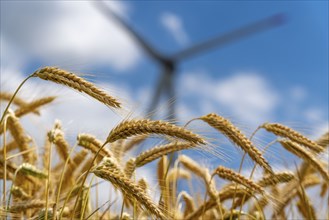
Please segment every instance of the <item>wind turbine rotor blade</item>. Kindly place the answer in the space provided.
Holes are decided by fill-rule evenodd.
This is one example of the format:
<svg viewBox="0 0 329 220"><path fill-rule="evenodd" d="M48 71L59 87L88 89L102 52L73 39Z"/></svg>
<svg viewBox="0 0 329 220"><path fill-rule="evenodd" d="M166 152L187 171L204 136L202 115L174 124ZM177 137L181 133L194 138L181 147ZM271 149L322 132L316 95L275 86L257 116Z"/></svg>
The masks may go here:
<svg viewBox="0 0 329 220"><path fill-rule="evenodd" d="M152 98L152 100L150 104L148 109L147 110L147 114L150 114L151 117L151 119L154 114L154 112L160 100L161 96L162 92L163 93L166 86L168 80L167 79L169 76L167 68L166 70L165 68L163 72L160 76L156 87L155 88L155 92Z"/></svg>
<svg viewBox="0 0 329 220"><path fill-rule="evenodd" d="M128 25L128 23L107 6L103 1L95 1L94 3L96 7L106 18L111 20L113 19L127 31L135 40L146 52L148 55L156 60L161 62L162 60L162 56L143 39L132 27Z"/></svg>
<svg viewBox="0 0 329 220"><path fill-rule="evenodd" d="M195 45L171 56L172 60L181 60L198 54L205 51L213 48L222 46L235 41L256 33L278 26L284 23L286 19L284 14L277 14L267 18L251 24L246 26L209 40Z"/></svg>
<svg viewBox="0 0 329 220"><path fill-rule="evenodd" d="M174 84L175 80L174 79L175 75L173 74L168 74L169 78L168 79L167 84L165 88L167 92L168 98L167 102L168 106L168 118L170 122L174 122L176 121L175 100L174 102L175 96L175 88Z"/></svg>

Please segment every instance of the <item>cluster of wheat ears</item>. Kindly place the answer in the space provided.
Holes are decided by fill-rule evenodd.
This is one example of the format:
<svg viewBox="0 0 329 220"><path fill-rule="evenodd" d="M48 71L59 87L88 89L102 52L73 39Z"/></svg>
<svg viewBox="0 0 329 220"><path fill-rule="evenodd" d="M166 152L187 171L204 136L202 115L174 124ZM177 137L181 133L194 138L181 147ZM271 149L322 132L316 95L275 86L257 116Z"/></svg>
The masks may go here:
<svg viewBox="0 0 329 220"><path fill-rule="evenodd" d="M254 162L254 168L250 176L243 176L241 170L233 170L223 166L210 170L184 154L173 157L174 152L190 149L206 150L209 143L206 138L187 129L187 124L183 127L161 120L139 119L124 120L110 131L105 141L99 140L91 134L79 133L75 146L70 145L65 138L60 122L56 121L53 128L46 133L46 144L40 150L44 153L38 156L35 141L25 131L20 121L21 117L28 114L40 114L40 109L53 101L56 97L47 97L28 102L18 96L17 92L29 78L34 77L64 85L92 97L112 109L120 109L122 105L120 101L91 83L73 73L54 67L45 67L33 73L20 85L14 94L0 92L0 102L8 102L0 123L0 134L3 141L0 160L3 195L0 211L0 218L21 219L170 219L262 219L268 218L285 219L289 210L293 209L298 211L297 216L307 219L318 219L317 207L314 207L314 198L328 199L328 186L329 182L328 165L320 156L327 152L329 141L329 132L325 133L317 140L311 140L300 133L284 125L276 123L265 123L256 130L263 129L277 136L276 142L281 144L283 148L301 159L298 169L290 171L274 172L270 164L263 155L265 152L258 149L249 137L245 135L229 120L215 113L208 114L191 120L199 120L218 131L218 135L223 135L244 152L243 160L246 155ZM122 209L112 210L110 205L105 209L92 204L91 188L98 186L89 180L95 176L107 181L122 194ZM146 178L136 179L135 170L155 160L158 160L156 178L160 196L156 199L152 198L148 190L150 186ZM153 146L134 157L124 158L128 151L139 146L143 141L154 135L167 141L163 145ZM177 181L190 181L191 177L198 178L203 182L204 194L198 193L177 186ZM263 175L258 180L253 180L253 174L257 165L263 170ZM320 187L321 191L320 195L310 195L305 191L310 187ZM226 180L227 185L216 186L215 176ZM56 151L60 159L52 167L52 155ZM189 184L193 188L201 185Z"/></svg>

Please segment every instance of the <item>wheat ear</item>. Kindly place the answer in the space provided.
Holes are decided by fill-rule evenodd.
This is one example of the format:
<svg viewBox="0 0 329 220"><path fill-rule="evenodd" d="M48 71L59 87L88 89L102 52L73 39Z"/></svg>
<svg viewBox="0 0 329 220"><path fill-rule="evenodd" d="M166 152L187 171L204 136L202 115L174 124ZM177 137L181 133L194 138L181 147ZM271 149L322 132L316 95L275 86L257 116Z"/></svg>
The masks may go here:
<svg viewBox="0 0 329 220"><path fill-rule="evenodd" d="M178 159L179 161L185 168L189 170L194 174L202 179L203 179L204 182L208 193L211 198L215 200L217 199L217 192L215 184L211 177L211 176L208 169L204 168L201 166L191 158L185 155L180 155Z"/></svg>
<svg viewBox="0 0 329 220"><path fill-rule="evenodd" d="M26 163L24 163L18 167L16 171L18 173L25 175L29 175L40 179L44 179L48 177L48 175L44 172L40 170L34 166L30 164Z"/></svg>
<svg viewBox="0 0 329 220"><path fill-rule="evenodd" d="M266 187L275 185L279 183L285 183L290 181L294 179L295 177L295 175L293 173L289 172L279 172L281 173L277 173L270 175L265 176L259 181L257 183L259 186Z"/></svg>
<svg viewBox="0 0 329 220"><path fill-rule="evenodd" d="M200 136L195 134L188 130L169 123L164 121L154 121L146 119L139 120L135 119L136 120L124 121L118 125L118 126L111 130L110 134L108 135L107 142L111 143L117 140L121 139L125 139L132 136L150 134L154 134L167 135L172 137L176 137L197 144L205 144L205 142Z"/></svg>
<svg viewBox="0 0 329 220"><path fill-rule="evenodd" d="M280 173L270 174L265 176L260 180L256 183L260 186L264 188L266 187L273 186L274 186L280 183L285 183L290 181L294 179L295 177L293 173L289 172L282 172ZM241 206L247 202L252 196L251 194L247 194L242 197L244 198L239 198L238 200L234 202L233 208L235 208L239 206Z"/></svg>
<svg viewBox="0 0 329 220"><path fill-rule="evenodd" d="M22 188L17 186L13 186L11 189L11 193L14 197L19 198L23 200L27 200L28 199L32 197L26 193L28 192L23 191L25 190L23 189Z"/></svg>
<svg viewBox="0 0 329 220"><path fill-rule="evenodd" d="M183 191L182 193L182 197L185 203L184 217L185 217L190 213L194 212L195 208L195 204L193 199L187 192Z"/></svg>
<svg viewBox="0 0 329 220"><path fill-rule="evenodd" d="M51 143L55 143L54 144L56 147L56 149L60 156L63 161L66 161L69 155L69 149L70 147L64 137L64 133L61 128L61 124L60 121L56 120L55 123L54 128L49 132L48 133L48 138Z"/></svg>
<svg viewBox="0 0 329 220"><path fill-rule="evenodd" d="M318 140L317 138L316 142L317 144L322 147L325 148L329 146L329 132L324 133Z"/></svg>
<svg viewBox="0 0 329 220"><path fill-rule="evenodd" d="M15 109L15 113L16 117L21 117L29 113L33 112L33 113L37 111L37 109L44 105L48 104L54 101L56 97L54 96L48 96L50 97L46 97L39 99L38 99L27 104L22 106L16 110Z"/></svg>
<svg viewBox="0 0 329 220"><path fill-rule="evenodd" d="M279 140L279 142L285 149L299 157L307 162L317 170L321 175L324 179L325 181L329 183L329 176L328 172L322 165L315 157L312 153L303 148L302 146L297 143L293 142L289 140Z"/></svg>
<svg viewBox="0 0 329 220"><path fill-rule="evenodd" d="M223 201L224 201L231 198L236 195L240 196L241 197L247 193L249 195L251 192L241 188L232 187L228 187L224 190L223 190L217 194L218 200ZM216 200L211 199L207 201L206 201L193 212L188 215L185 219L190 220L194 219L198 219L202 214L218 205Z"/></svg>
<svg viewBox="0 0 329 220"><path fill-rule="evenodd" d="M142 190L146 192L148 188L148 184L146 179L144 178L143 178L138 181L138 185Z"/></svg>
<svg viewBox="0 0 329 220"><path fill-rule="evenodd" d="M29 209L33 209L40 208L44 207L45 203L44 201L40 200L31 200L29 201L25 201L19 204L11 206L10 209L11 212L21 212L25 211Z"/></svg>
<svg viewBox="0 0 329 220"><path fill-rule="evenodd" d="M182 150L188 149L193 147L196 146L192 144L187 142L173 142L175 143L171 143L164 145L157 146L150 149L141 153L141 154L137 156L135 161L136 167L140 167L161 157L170 153L175 152Z"/></svg>
<svg viewBox="0 0 329 220"><path fill-rule="evenodd" d="M18 148L18 146L15 140L12 141L7 144L6 143L5 149L6 147L6 152L9 153L9 152L14 150ZM0 149L0 154L2 154L4 150L4 148Z"/></svg>
<svg viewBox="0 0 329 220"><path fill-rule="evenodd" d="M140 135L142 136L138 136L128 142L123 145L123 147L122 152L124 153L130 150L134 147L140 144L149 137L147 136L149 135Z"/></svg>
<svg viewBox="0 0 329 220"><path fill-rule="evenodd" d="M22 106L26 105L28 103L25 100L17 96L12 100L12 103L16 105L21 107ZM0 100L10 101L13 96L13 94L8 92L0 92Z"/></svg>
<svg viewBox="0 0 329 220"><path fill-rule="evenodd" d="M16 95L12 101L12 103L20 107L23 107L28 104L26 101L21 98L17 96ZM8 92L0 92L0 99L8 101L10 101L13 96L13 94ZM35 113L33 114L40 115L40 112L37 110L36 110L32 112Z"/></svg>
<svg viewBox="0 0 329 220"><path fill-rule="evenodd" d="M124 173L126 176L127 177L130 179L134 172L136 167L135 160L135 158L130 158L126 163L124 169Z"/></svg>
<svg viewBox="0 0 329 220"><path fill-rule="evenodd" d="M267 171L271 173L273 173L271 166L269 164L262 154L242 132L227 119L223 117L213 113L203 116L200 119L204 121L217 130L222 133L234 143L240 147L249 155L251 159L261 166Z"/></svg>
<svg viewBox="0 0 329 220"><path fill-rule="evenodd" d="M309 139L303 135L296 131L284 125L277 123L266 123L261 126L261 127L274 134L281 137L287 138L293 141L303 145L307 147L313 151L318 153L323 151L323 148L320 146L315 142Z"/></svg>
<svg viewBox="0 0 329 220"><path fill-rule="evenodd" d="M88 150L95 154L101 148L102 144L102 142L95 137L89 134L79 134L77 138L78 144L79 146L83 147ZM99 155L102 157L113 157L113 153L111 151L104 147L104 149L103 147L99 153Z"/></svg>
<svg viewBox="0 0 329 220"><path fill-rule="evenodd" d="M324 183L321 185L321 189L320 196L323 198L324 197L328 189L328 184Z"/></svg>
<svg viewBox="0 0 329 220"><path fill-rule="evenodd" d="M299 185L301 184L304 189L318 184L322 181L315 176L312 176L302 182L301 183L297 182L297 184L291 184L287 186L291 186L286 188L280 193L280 202L278 206L272 216L273 219L275 219L277 215L279 215L283 212L285 208L295 196L299 193L300 189L300 187Z"/></svg>
<svg viewBox="0 0 329 220"><path fill-rule="evenodd" d="M99 165L94 169L92 171L95 175L103 179L105 179L109 181L115 186L119 188L124 194L131 197L135 199L147 209L147 210L158 218L163 219L167 219L167 217L153 202L138 185L134 183L124 176L120 170L118 169L114 163L107 163L105 166L102 164Z"/></svg>
<svg viewBox="0 0 329 220"><path fill-rule="evenodd" d="M263 194L265 192L263 188L251 180L237 173L232 170L222 166L220 166L216 168L213 174L214 176L215 174L224 179L232 181L245 186L246 187L250 190Z"/></svg>
<svg viewBox="0 0 329 220"><path fill-rule="evenodd" d="M167 175L167 180L169 183L175 181L177 179L191 179L191 173L184 169L178 168L172 168L174 169L170 169Z"/></svg>
<svg viewBox="0 0 329 220"><path fill-rule="evenodd" d="M23 128L19 120L12 111L9 111L7 121L8 127L10 132L12 136L16 142L21 152L28 151L30 147L29 145L30 139L25 133ZM24 161L29 163L34 164L37 158L36 154L32 151L28 152L30 153L24 154L23 153L23 157Z"/></svg>
<svg viewBox="0 0 329 220"><path fill-rule="evenodd" d="M162 156L157 165L157 177L160 190L161 194L161 197L159 201L159 205L164 205L165 210L167 207L168 202L169 198L165 195L169 195L169 189L170 188L166 187L166 177L168 173L169 162L167 156ZM163 198L163 202L162 200ZM166 196L163 196L164 195Z"/></svg>
<svg viewBox="0 0 329 220"><path fill-rule="evenodd" d="M310 201L309 197L304 193L298 192L299 198L299 200L296 205L299 211L305 219L313 220L317 220L319 218L317 218L315 210L311 202Z"/></svg>
<svg viewBox="0 0 329 220"><path fill-rule="evenodd" d="M100 89L93 84L78 76L73 73L54 67L44 67L37 71L33 75L34 77L38 77L44 80L52 81L53 82L64 85L84 93L92 97L106 105L110 107L117 108L121 108L121 103L117 100L108 94L104 91Z"/></svg>

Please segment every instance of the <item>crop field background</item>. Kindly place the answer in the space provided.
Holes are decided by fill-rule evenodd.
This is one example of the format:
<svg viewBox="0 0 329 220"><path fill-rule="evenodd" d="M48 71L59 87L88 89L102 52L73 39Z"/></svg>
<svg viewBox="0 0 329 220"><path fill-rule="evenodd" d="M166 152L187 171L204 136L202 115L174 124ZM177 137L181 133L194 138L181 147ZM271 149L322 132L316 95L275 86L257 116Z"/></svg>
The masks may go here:
<svg viewBox="0 0 329 220"><path fill-rule="evenodd" d="M328 1L290 1L286 2L232 1L51 1L1 1L0 156L0 219L7 219L256 219L329 219L329 152Z"/></svg>

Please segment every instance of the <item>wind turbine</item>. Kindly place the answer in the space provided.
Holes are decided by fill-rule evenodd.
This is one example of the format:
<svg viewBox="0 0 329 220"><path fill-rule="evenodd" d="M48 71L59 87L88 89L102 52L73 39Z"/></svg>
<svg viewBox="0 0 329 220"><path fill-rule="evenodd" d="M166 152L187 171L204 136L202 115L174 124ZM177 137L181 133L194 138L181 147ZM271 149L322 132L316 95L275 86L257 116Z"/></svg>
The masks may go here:
<svg viewBox="0 0 329 220"><path fill-rule="evenodd" d="M177 66L180 62L194 56L198 55L203 52L228 44L246 37L280 25L285 22L285 18L284 14L276 14L227 33L194 45L171 55L167 55L158 51L142 38L140 34L135 31L133 27L113 11L102 1L96 1L96 7L109 19L113 19L127 31L144 50L147 54L162 66L162 73L159 79L151 102L147 112L149 114L153 112L158 104L162 93L167 95L168 100L175 97L174 80L174 76L176 72ZM174 103L168 105L168 119L175 122L176 116Z"/></svg>

